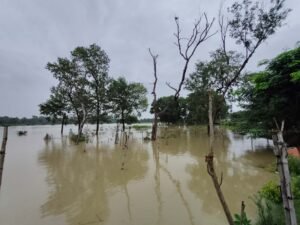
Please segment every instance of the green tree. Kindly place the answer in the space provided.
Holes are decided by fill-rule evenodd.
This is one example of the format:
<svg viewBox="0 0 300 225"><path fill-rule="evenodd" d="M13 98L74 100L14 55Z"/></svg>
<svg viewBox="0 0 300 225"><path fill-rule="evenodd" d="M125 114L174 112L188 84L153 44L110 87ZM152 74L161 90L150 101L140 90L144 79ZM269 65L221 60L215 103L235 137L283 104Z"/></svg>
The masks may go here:
<svg viewBox="0 0 300 225"><path fill-rule="evenodd" d="M109 58L105 51L95 44L93 44L88 47L79 47L75 48L72 54L76 63L80 65L82 71L84 71L85 75L90 87L90 92L93 103L94 116L93 120L95 120L96 124L96 135L98 135L99 129L99 124L101 119L105 118L106 110L105 106L108 100L107 97L107 91L109 80L108 74L109 64Z"/></svg>
<svg viewBox="0 0 300 225"><path fill-rule="evenodd" d="M300 81L299 77L300 71L300 47L287 51L279 55L268 63L265 70L260 72L249 74L245 77L245 83L237 92L241 105L245 111L241 113L240 122L246 127L248 132L254 129L259 129L262 133L266 133L274 128L274 123L273 118L275 118L279 121L285 120L285 127L287 131L299 131L300 127ZM290 138L286 140L291 144L299 144L300 142L299 138L293 139L294 135L291 134Z"/></svg>
<svg viewBox="0 0 300 225"><path fill-rule="evenodd" d="M182 97L180 97L176 100L175 101L174 96L166 96L158 99L155 106L157 111L162 113L157 114L161 122L174 124L180 122L185 122L185 120L187 112L187 108L186 99ZM154 113L154 107L151 108L151 113Z"/></svg>
<svg viewBox="0 0 300 225"><path fill-rule="evenodd" d="M148 105L147 100L146 93L147 95L147 89L140 83L128 83L124 77L119 78L111 81L108 90L109 102L111 110L122 124L124 132L125 128L125 123L132 121L132 116L140 116L142 112L146 110Z"/></svg>
<svg viewBox="0 0 300 225"><path fill-rule="evenodd" d="M187 110L186 123L189 124L208 124L208 118L207 114L208 110L208 93L206 92L200 91L197 91L190 93L186 99L187 105ZM214 94L213 101L213 105L218 106L213 108L213 112L214 122L217 123L222 119L226 117L228 112L229 107L228 106L224 100L223 96L217 95L214 91L213 96Z"/></svg>
<svg viewBox="0 0 300 225"><path fill-rule="evenodd" d="M53 89L49 99L45 102L39 105L40 111L41 114L46 116L53 122L58 121L56 120L61 120L61 136L63 133L63 128L67 118L68 118L68 114L69 110L67 105L66 100L57 90L56 92L54 87Z"/></svg>
<svg viewBox="0 0 300 225"><path fill-rule="evenodd" d="M76 59L73 57L71 52L71 59L63 58L58 58L56 62L52 63L48 63L46 68L53 73L54 78L58 79L58 85L52 89L61 94L59 95L65 96L68 107L75 118L78 126L78 138L82 135L83 127L87 120L88 115L91 111L92 105L89 82L86 78L85 70L82 70L81 66Z"/></svg>

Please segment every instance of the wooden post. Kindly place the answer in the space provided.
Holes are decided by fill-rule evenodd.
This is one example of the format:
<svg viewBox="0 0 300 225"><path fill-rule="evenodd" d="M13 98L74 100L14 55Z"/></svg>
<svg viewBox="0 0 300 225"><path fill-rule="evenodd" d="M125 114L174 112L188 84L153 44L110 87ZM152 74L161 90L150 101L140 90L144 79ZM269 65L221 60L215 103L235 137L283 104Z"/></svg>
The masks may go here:
<svg viewBox="0 0 300 225"><path fill-rule="evenodd" d="M283 130L283 124L282 127L280 131L275 135L273 135L274 151L274 153L277 159L277 167L279 172L280 180L281 194L283 202L284 209L285 215L285 224L288 225L297 225L297 221L296 217L291 188L291 179L288 164L287 156L288 156L286 143L284 143L282 132Z"/></svg>
<svg viewBox="0 0 300 225"><path fill-rule="evenodd" d="M4 127L3 132L3 139L1 148L0 153L0 186L1 188L2 180L2 176L4 164L5 153L6 151L6 146L8 134L8 127Z"/></svg>

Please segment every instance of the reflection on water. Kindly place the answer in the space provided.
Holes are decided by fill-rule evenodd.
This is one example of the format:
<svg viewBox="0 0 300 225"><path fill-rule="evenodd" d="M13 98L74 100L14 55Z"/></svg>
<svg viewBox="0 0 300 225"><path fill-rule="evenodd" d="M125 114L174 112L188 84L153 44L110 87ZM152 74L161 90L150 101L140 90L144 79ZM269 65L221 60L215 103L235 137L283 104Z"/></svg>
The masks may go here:
<svg viewBox="0 0 300 225"><path fill-rule="evenodd" d="M115 126L103 125L99 139L93 138L90 142L77 145L72 144L67 137L59 137L60 126L44 126L22 127L28 131L28 136L20 137L16 136L17 127L10 128L9 138L3 178L3 186L0 193L0 225L64 224L71 225L106 224L110 225L125 224L151 225L156 224L223 224L226 220L210 179L206 171L205 156L208 151L209 142L206 128L196 127L179 127L160 128L159 133L160 138L155 143L142 141L146 131L137 131L133 130L129 137L128 148L124 148L121 144L114 145ZM246 203L246 210L251 217L256 213L250 197L268 180L275 176L262 168L274 161L271 151L265 150L266 140L256 140L252 142L247 137L233 135L230 131L219 129L215 142L216 162L217 172L225 174L222 188L231 210L235 213L240 211L240 204L243 199ZM54 138L46 143L42 137L47 133L52 134Z"/></svg>

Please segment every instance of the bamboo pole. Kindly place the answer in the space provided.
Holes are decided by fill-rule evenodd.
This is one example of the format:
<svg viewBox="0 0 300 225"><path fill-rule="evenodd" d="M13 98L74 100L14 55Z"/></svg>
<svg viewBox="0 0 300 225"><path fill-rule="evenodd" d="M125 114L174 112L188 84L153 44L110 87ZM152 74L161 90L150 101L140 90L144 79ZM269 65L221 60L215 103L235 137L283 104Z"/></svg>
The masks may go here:
<svg viewBox="0 0 300 225"><path fill-rule="evenodd" d="M274 151L274 153L277 159L277 167L279 172L280 180L281 194L283 202L284 209L285 215L285 219L286 225L297 225L297 221L295 211L291 189L291 179L289 170L288 165L287 155L288 155L287 151L287 147L282 135L284 126L284 122L282 122L281 130L277 129L279 130L276 135L273 135Z"/></svg>
<svg viewBox="0 0 300 225"><path fill-rule="evenodd" d="M8 126L4 127L3 132L3 138L0 154L0 186L1 188L2 180L2 176L4 164L5 153L6 151L6 146L8 134L8 127L6 127Z"/></svg>

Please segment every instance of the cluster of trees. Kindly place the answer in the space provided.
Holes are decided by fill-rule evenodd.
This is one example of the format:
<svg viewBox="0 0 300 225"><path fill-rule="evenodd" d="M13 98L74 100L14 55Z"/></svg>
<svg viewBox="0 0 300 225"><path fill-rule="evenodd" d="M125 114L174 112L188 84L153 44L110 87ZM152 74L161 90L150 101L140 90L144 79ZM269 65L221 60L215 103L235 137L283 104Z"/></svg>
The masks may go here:
<svg viewBox="0 0 300 225"><path fill-rule="evenodd" d="M268 61L264 61L266 68L262 71L254 73L248 74L245 76L243 84L236 93L241 106L245 110L232 114L231 119L232 123L234 123L236 130L243 133L250 133L261 136L270 134L270 131L275 128L274 123L274 118L278 121L285 121L285 125L286 131L290 134L299 134L300 126L300 47L295 47L297 48L281 53L273 59ZM297 140L290 140L293 144L300 143L300 138Z"/></svg>
<svg viewBox="0 0 300 225"><path fill-rule="evenodd" d="M61 119L62 123L62 127L61 132L63 132L63 126L67 118L73 118L78 127L78 137L82 136L83 127L87 121L92 121L96 122L96 135L98 135L100 122L105 121L111 116L119 122L123 123L123 130L125 127L125 122L129 122L136 121L141 112L146 110L147 106L146 89L141 83L128 83L124 77L116 79L109 77L108 72L110 60L105 51L95 44L93 44L88 47L76 47L71 53L70 58L58 58L56 62L52 63L48 63L46 67L58 81L57 86L52 87L50 98L44 103L40 104L40 112L53 120Z"/></svg>
<svg viewBox="0 0 300 225"><path fill-rule="evenodd" d="M159 120L164 123L171 124L175 124L182 123L190 125L201 124L208 124L208 118L207 114L208 110L208 96L207 92L199 91L195 90L194 92L189 93L187 97L179 97L177 101L174 100L174 96L166 96L162 97L157 100L157 107L160 111L164 110L164 112L159 115ZM219 106L218 111L214 110L213 115L214 113L215 123L219 123L221 119L225 119L228 114L229 107L223 99L218 95L214 92L214 104ZM151 111L153 114L153 107Z"/></svg>

